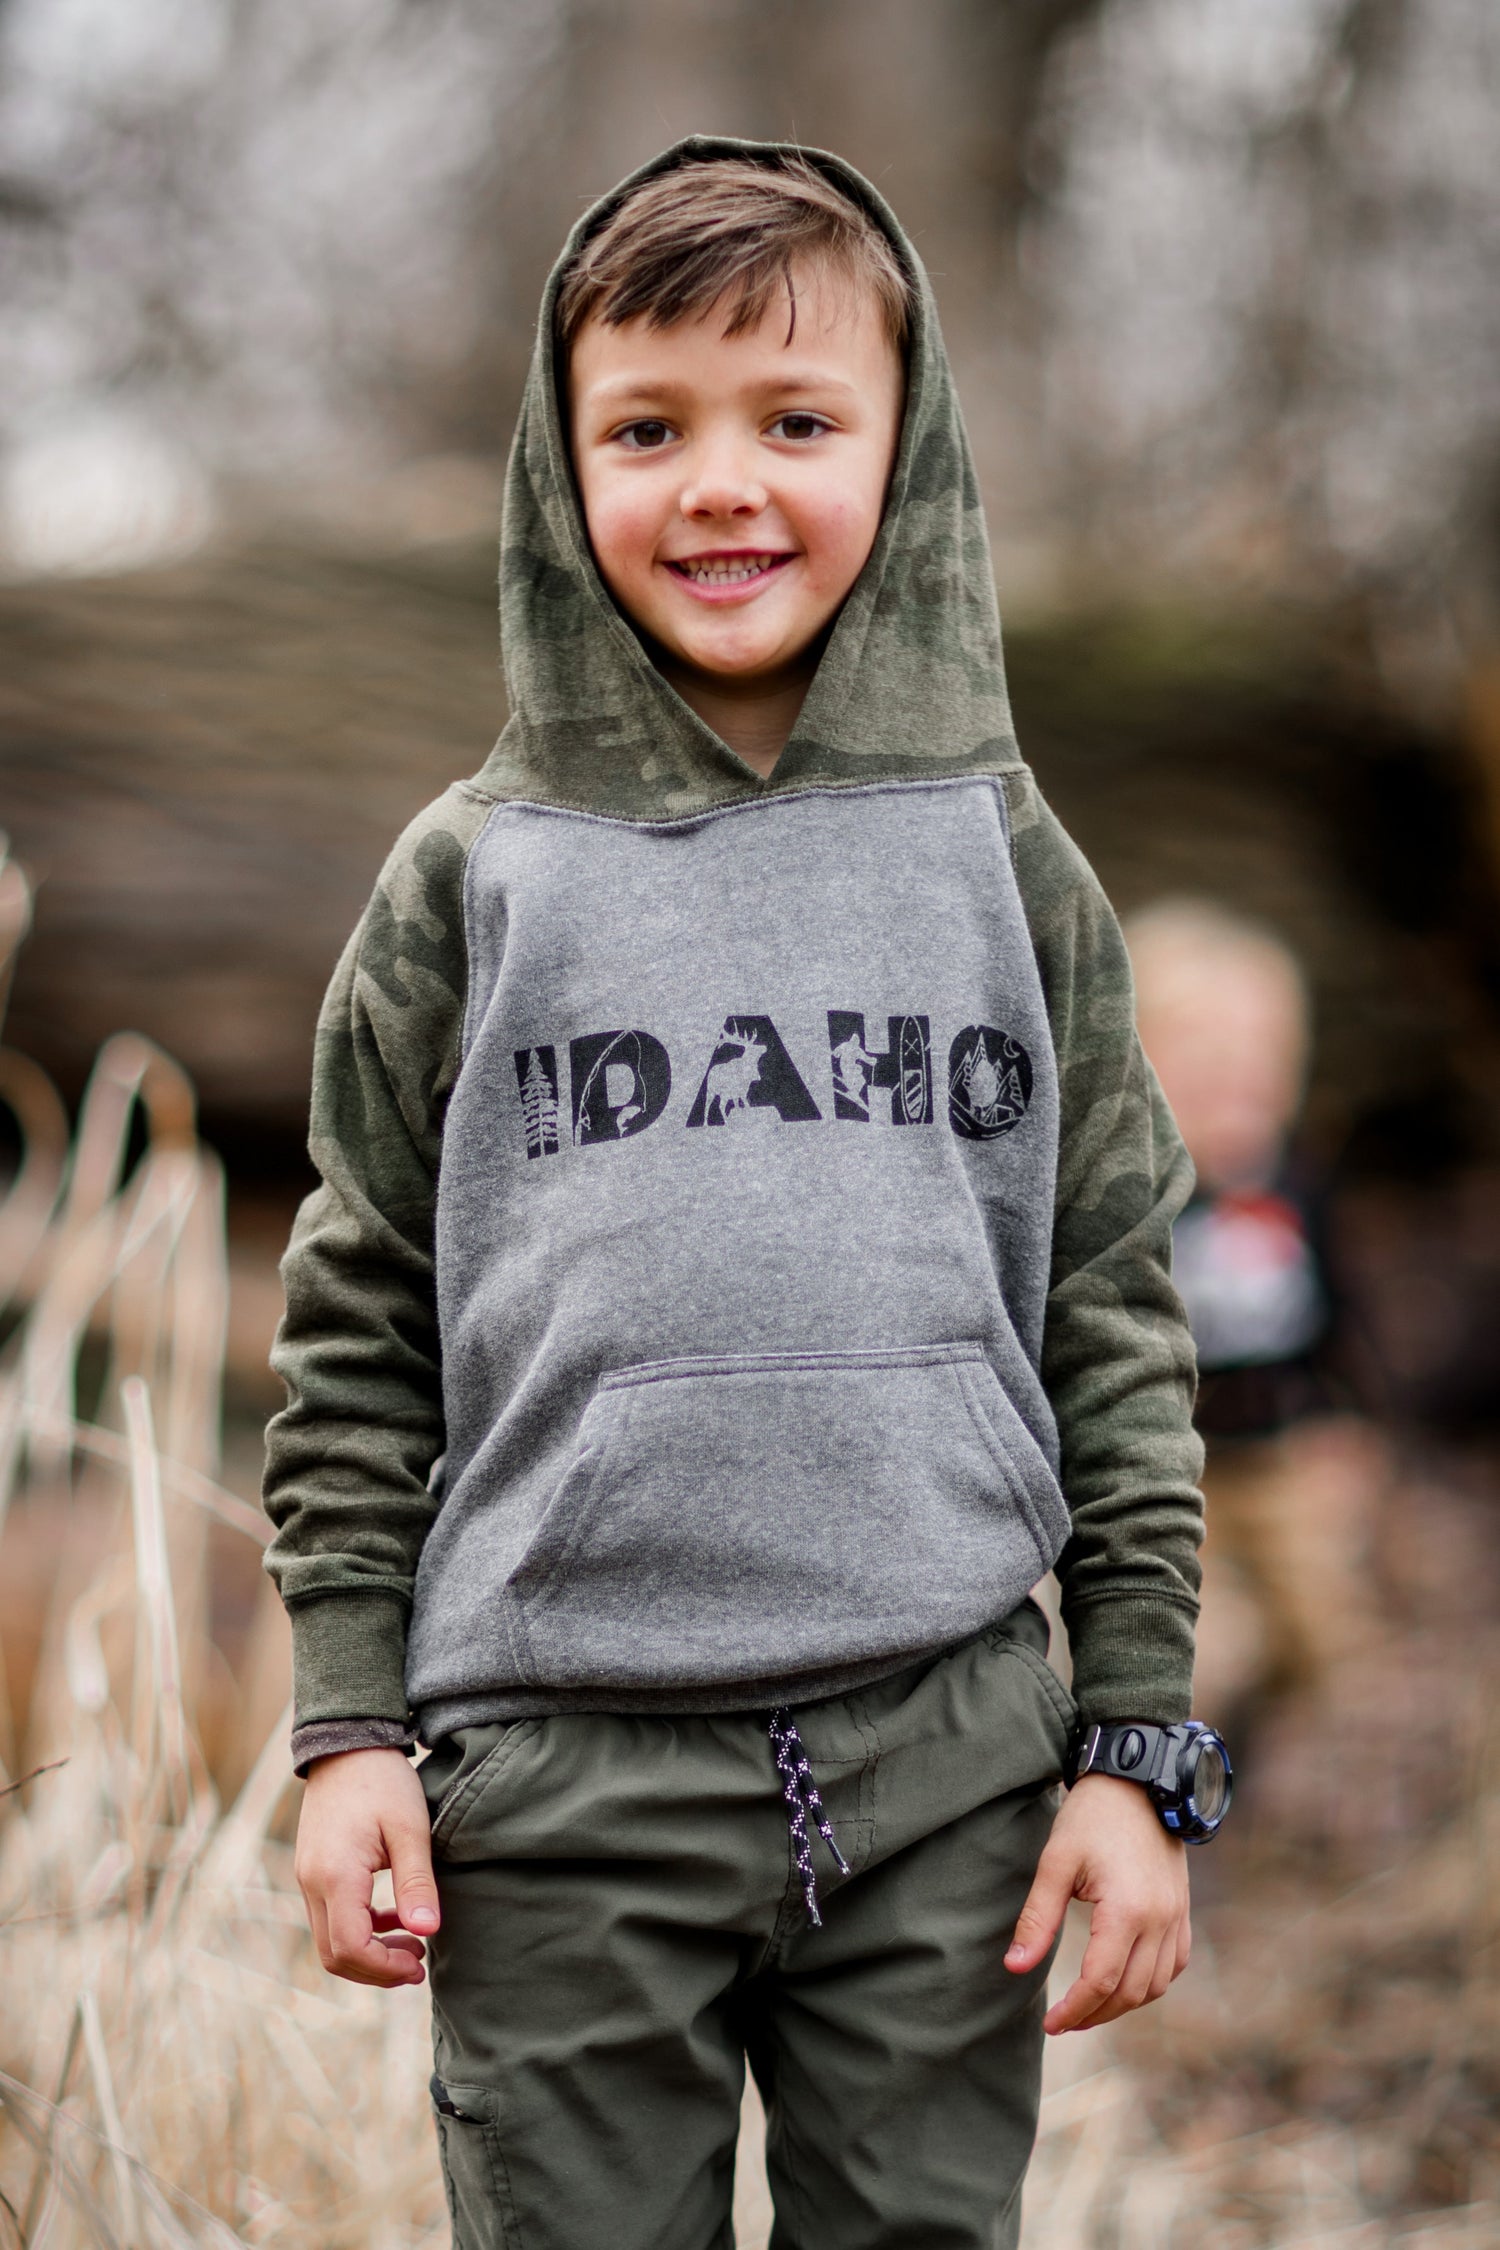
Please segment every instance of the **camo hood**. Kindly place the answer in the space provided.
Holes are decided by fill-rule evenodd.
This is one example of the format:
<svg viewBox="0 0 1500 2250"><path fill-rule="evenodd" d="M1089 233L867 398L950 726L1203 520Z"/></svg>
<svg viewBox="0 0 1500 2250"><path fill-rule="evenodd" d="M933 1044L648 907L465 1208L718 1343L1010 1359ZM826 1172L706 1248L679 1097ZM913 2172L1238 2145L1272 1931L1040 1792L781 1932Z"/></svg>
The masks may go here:
<svg viewBox="0 0 1500 2250"><path fill-rule="evenodd" d="M809 786L1016 769L1021 763L1012 728L988 541L972 458L927 276L911 244L875 188L836 155L782 145L693 135L630 175L576 224L547 283L505 490L500 581L502 648L512 717L483 779L499 793L629 817L678 815L732 800ZM914 288L905 414L882 525L867 563L845 602L794 731L769 781L760 778L694 713L652 664L600 578L591 553L563 424L554 316L560 282L579 250L641 183L688 162L733 158L770 160L795 154L812 163L868 212L889 239Z"/></svg>

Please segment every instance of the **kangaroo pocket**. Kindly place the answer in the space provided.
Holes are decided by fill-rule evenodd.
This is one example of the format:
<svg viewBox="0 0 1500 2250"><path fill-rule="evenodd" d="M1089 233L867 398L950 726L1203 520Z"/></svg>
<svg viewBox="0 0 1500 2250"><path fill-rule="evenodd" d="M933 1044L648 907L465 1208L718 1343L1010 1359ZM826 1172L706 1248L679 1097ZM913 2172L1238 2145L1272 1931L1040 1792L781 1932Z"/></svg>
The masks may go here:
<svg viewBox="0 0 1500 2250"><path fill-rule="evenodd" d="M879 1352L743 1355L681 1359L620 1370L603 1378L582 1420L577 1450L509 1582L536 1681L660 1685L767 1679L936 1648L1004 1615L1049 1567L1068 1531L1065 1505L1044 1457L1004 1392L977 1342Z"/></svg>

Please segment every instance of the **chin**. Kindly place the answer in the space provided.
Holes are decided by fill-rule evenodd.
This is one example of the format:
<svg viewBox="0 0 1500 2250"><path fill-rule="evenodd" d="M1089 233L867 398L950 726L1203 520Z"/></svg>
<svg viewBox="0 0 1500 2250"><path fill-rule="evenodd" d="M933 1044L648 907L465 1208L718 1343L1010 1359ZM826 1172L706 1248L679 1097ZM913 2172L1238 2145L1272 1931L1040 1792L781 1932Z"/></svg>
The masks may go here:
<svg viewBox="0 0 1500 2250"><path fill-rule="evenodd" d="M749 648L698 647L684 646L681 651L681 659L702 673L730 684L776 670L787 661L779 648L760 646Z"/></svg>

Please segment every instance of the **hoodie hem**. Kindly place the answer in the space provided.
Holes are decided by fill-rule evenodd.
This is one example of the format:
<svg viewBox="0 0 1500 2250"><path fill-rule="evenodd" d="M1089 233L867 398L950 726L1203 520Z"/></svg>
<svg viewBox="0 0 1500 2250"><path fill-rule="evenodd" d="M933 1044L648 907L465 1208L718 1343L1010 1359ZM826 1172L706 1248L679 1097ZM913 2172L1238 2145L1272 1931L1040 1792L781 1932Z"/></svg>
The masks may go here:
<svg viewBox="0 0 1500 2250"><path fill-rule="evenodd" d="M726 1715L809 1703L858 1691L938 1660L1007 1622L1003 1617L982 1628L920 1650L899 1650L858 1663L795 1675L690 1687L593 1686L572 1688L559 1684L495 1687L471 1694L429 1698L416 1706L418 1739L429 1746L463 1728L569 1714L688 1716Z"/></svg>

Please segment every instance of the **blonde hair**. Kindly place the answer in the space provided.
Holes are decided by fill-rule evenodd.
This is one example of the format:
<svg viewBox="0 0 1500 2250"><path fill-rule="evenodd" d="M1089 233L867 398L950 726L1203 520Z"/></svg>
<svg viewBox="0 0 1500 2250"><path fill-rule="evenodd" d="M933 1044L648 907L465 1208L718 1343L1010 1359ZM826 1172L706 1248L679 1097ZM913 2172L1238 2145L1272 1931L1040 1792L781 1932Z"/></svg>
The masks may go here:
<svg viewBox="0 0 1500 2250"><path fill-rule="evenodd" d="M1123 925L1140 999L1160 1004L1186 994L1199 995L1229 968L1250 968L1276 991L1289 1021L1301 1026L1304 1039L1310 1003L1306 980L1294 953L1270 927L1201 897L1179 896L1161 899L1129 916Z"/></svg>

